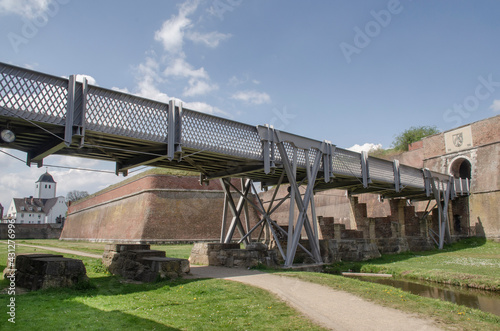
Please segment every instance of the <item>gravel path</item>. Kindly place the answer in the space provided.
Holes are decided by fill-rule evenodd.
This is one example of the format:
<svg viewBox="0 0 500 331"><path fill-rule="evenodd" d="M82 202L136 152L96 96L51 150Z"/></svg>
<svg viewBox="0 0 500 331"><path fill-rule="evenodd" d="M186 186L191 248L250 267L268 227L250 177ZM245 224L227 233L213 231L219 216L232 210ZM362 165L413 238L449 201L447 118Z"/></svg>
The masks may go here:
<svg viewBox="0 0 500 331"><path fill-rule="evenodd" d="M273 293L313 321L327 328L334 330L413 330L442 330L430 320L421 318L414 315L390 308L381 306L365 300L346 292L334 290L330 288L292 278L270 274L252 270L216 267L191 266L192 278L216 278L236 281L262 288Z"/></svg>
<svg viewBox="0 0 500 331"><path fill-rule="evenodd" d="M303 281L297 279L265 273L259 271L242 269L204 266L191 266L191 275L187 278L215 278L236 281L261 288L275 294L285 302L316 323L329 329L341 331L346 330L372 330L397 331L404 330L421 331L442 330L431 321L392 308L384 307L362 299L347 292L339 291L320 285ZM65 249L43 246L20 244L17 245L94 258L101 258L101 255Z"/></svg>

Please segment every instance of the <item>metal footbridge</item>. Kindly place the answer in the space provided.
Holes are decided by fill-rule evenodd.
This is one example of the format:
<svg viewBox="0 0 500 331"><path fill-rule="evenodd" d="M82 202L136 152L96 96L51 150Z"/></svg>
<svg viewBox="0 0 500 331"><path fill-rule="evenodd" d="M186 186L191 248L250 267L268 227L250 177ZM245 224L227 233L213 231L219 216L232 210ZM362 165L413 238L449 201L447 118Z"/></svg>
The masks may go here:
<svg viewBox="0 0 500 331"><path fill-rule="evenodd" d="M63 78L0 63L0 128L2 135L0 147L16 149L27 153L26 164L42 167L44 158L50 155L65 155L111 161L116 164L116 174L127 174L130 169L143 165L187 170L199 172L201 183L220 178L226 195L220 241L230 243L236 230L240 232L241 241L246 243L257 228L266 226L276 239L284 236L287 240L286 248L277 243L287 267L291 265L298 247L304 250L317 262L321 262L313 196L316 191L336 188L348 190L350 194L375 193L387 198L403 197L415 200L437 200L440 213L440 248L444 242L447 229L447 211L449 200L461 195L468 195L468 184L462 180L424 169L419 169L399 164L397 160L391 162L340 148L328 141L320 141L277 130L269 126L253 126L184 108L180 102L173 100L163 103L88 84L86 80L78 82L75 75ZM253 182L260 182L263 187L289 185L290 213L288 230L284 230L272 220L272 214L285 200L273 201L265 207L259 197L250 198L250 193L257 193ZM260 222L251 230L246 216L246 227L242 215L249 207L256 208L261 216ZM309 241L309 250L299 244L303 229ZM230 177L242 178L241 186L237 187L231 182ZM225 217L229 211L234 215L230 224L226 224ZM238 202L233 199L235 192L240 196ZM305 193L298 190L301 186L305 187ZM298 207L298 214L294 214L294 206Z"/></svg>

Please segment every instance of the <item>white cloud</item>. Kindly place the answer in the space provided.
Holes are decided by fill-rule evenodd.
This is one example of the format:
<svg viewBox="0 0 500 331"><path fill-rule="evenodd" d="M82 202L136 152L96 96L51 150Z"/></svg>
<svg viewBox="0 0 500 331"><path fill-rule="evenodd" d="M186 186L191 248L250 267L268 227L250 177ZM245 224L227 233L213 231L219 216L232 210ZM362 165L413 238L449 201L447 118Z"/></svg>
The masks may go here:
<svg viewBox="0 0 500 331"><path fill-rule="evenodd" d="M266 103L270 103L271 102L271 98L270 97L267 93L250 90L251 91L239 91L232 95L231 98L234 99L243 101L259 105L260 104Z"/></svg>
<svg viewBox="0 0 500 331"><path fill-rule="evenodd" d="M177 58L172 61L170 65L164 70L163 74L168 77L169 76L174 76L186 78L192 78L209 79L208 74L203 67L199 68L200 69L195 69L188 63L182 58Z"/></svg>
<svg viewBox="0 0 500 331"><path fill-rule="evenodd" d="M356 144L346 149L360 153L362 151L371 152L382 148L382 144L364 143L366 144L360 145Z"/></svg>
<svg viewBox="0 0 500 331"><path fill-rule="evenodd" d="M135 94L139 95L143 97L162 102L169 102L169 96L161 91L156 87L157 83L161 82L162 80L158 73L159 69L159 64L152 57L147 57L144 63L142 63L137 67L137 71L139 79L137 86L137 90Z"/></svg>
<svg viewBox="0 0 500 331"><path fill-rule="evenodd" d="M51 3L53 3L53 0L0 0L0 14L14 14L22 16L27 18L32 19L43 14L48 8Z"/></svg>
<svg viewBox="0 0 500 331"><path fill-rule="evenodd" d="M108 186L123 180L123 177L116 176L113 171L114 167L114 163L74 157L62 156L50 156L44 159L44 167L38 169L36 166L28 167L25 163L15 159L0 152L0 167L3 173L9 176L0 176L0 202L6 210L10 205L12 199L35 195L35 183L42 174L47 170L52 175L57 183L57 196L66 196L68 192L73 190L86 191L89 193L94 193ZM50 165L64 166L76 168L97 169L111 171L107 173L52 167ZM26 159L25 153L14 150L7 150L5 151L23 160Z"/></svg>
<svg viewBox="0 0 500 331"><path fill-rule="evenodd" d="M83 74L78 74L76 75L76 79L78 82L82 82L84 77L85 79L86 77L88 84L97 86L98 85L95 79L91 76Z"/></svg>
<svg viewBox="0 0 500 331"><path fill-rule="evenodd" d="M191 20L186 17L193 13L197 9L198 1L187 1L179 6L179 12L178 16L172 15L170 19L165 21L162 26L161 29L155 32L155 39L163 44L164 49L171 54L176 54L182 52L183 43L185 31L191 24Z"/></svg>
<svg viewBox="0 0 500 331"><path fill-rule="evenodd" d="M493 110L495 112L500 112L500 100L494 100L492 105L489 108Z"/></svg>
<svg viewBox="0 0 500 331"><path fill-rule="evenodd" d="M214 114L225 115L227 116L230 115L216 107L214 107L206 103L202 102L185 102L187 103L183 103L183 107L192 110L209 114Z"/></svg>
<svg viewBox="0 0 500 331"><path fill-rule="evenodd" d="M233 76L229 79L228 84L231 86L237 86L242 84L246 82L244 81L246 80L242 79L237 78L239 77Z"/></svg>
<svg viewBox="0 0 500 331"><path fill-rule="evenodd" d="M183 96L189 97L190 96L204 95L210 92L218 89L218 85L216 84L211 84L208 82L200 80L194 79L190 79L189 82L189 87L184 88Z"/></svg>
<svg viewBox="0 0 500 331"><path fill-rule="evenodd" d="M228 84L228 85L233 86L237 86L250 82L256 85L259 85L260 83L261 82L255 79L250 79L248 74L244 74L242 78L238 78L237 76L233 76L229 79Z"/></svg>
<svg viewBox="0 0 500 331"><path fill-rule="evenodd" d="M186 34L186 37L190 40L196 43L201 43L211 48L216 48L219 44L222 41L231 37L231 34L225 34L215 31L208 33L190 32Z"/></svg>

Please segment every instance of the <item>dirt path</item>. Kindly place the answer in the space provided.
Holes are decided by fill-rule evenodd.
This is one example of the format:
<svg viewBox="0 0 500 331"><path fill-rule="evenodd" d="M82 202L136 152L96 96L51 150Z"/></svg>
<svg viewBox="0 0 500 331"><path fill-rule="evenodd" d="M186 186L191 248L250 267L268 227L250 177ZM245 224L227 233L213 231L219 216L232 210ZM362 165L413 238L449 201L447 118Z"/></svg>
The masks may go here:
<svg viewBox="0 0 500 331"><path fill-rule="evenodd" d="M426 320L417 316L394 309L378 305L360 298L347 292L337 291L327 287L287 277L270 274L252 270L219 267L197 266L191 266L191 278L215 278L236 281L261 288L275 294L281 299L304 315L320 325L332 330L374 330L395 331L404 330L421 331L442 330L430 320ZM59 248L22 244L17 245L53 251L61 253L77 255L101 259L101 255Z"/></svg>
<svg viewBox="0 0 500 331"><path fill-rule="evenodd" d="M78 251L66 249L58 248L47 246L30 245L26 244L20 244L16 243L17 246L22 246L41 249L51 251L62 253L75 255L88 257L100 259L102 258L102 253L101 255L89 253Z"/></svg>
<svg viewBox="0 0 500 331"><path fill-rule="evenodd" d="M423 319L416 316L395 309L384 307L362 299L347 292L337 291L327 287L288 277L281 276L250 270L230 268L197 266L192 266L191 272L194 278L216 278L236 281L262 288L273 293L303 314L312 320L325 327L334 330L429 330L441 330L432 321Z"/></svg>

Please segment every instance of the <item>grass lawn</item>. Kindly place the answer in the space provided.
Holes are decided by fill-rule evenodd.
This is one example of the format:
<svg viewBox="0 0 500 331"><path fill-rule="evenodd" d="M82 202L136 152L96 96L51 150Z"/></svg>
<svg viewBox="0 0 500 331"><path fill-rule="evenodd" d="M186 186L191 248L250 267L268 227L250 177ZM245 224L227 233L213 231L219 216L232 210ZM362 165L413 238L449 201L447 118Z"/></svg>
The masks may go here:
<svg viewBox="0 0 500 331"><path fill-rule="evenodd" d="M355 263L337 263L326 269L334 272L351 270L364 272L389 273L395 276L410 279L424 280L491 290L500 291L500 244L480 238L469 238L448 246L441 250L417 252L409 252L392 255L385 255L378 259Z"/></svg>
<svg viewBox="0 0 500 331"><path fill-rule="evenodd" d="M23 330L77 330L85 328L91 330L269 330L322 330L300 315L266 291L234 282L213 279L168 281L146 284L134 284L121 282L119 277L108 275L98 259L74 256L63 254L67 257L74 257L84 261L91 285L82 289L71 288L42 290L16 296L16 328ZM13 325L7 321L6 306L11 296L0 293L0 305L5 311L0 319L0 330L10 329ZM17 253L52 253L39 249L16 246ZM7 255L7 244L0 246L0 268L5 268ZM7 280L2 280L0 284L2 288L7 287Z"/></svg>
<svg viewBox="0 0 500 331"><path fill-rule="evenodd" d="M25 240L21 239L16 241L16 243L21 244L35 245L53 247L73 250L96 254L102 255L105 247L106 243L99 243L84 241L71 241L52 239L27 239ZM151 245L151 250L161 250L166 251L166 256L176 258L189 258L193 244L180 244L178 245ZM6 240L0 240L0 242L6 242Z"/></svg>
<svg viewBox="0 0 500 331"><path fill-rule="evenodd" d="M60 325L65 325L65 329L88 328L92 330L165 329L203 329L207 330L260 329L316 329L308 320L297 317L295 312L266 292L255 288L236 283L219 280L186 280L148 284L126 284L106 272L98 259L73 256L83 260L92 283L96 287L84 290L70 289L46 290L16 296L18 326L24 329L60 329ZM429 280L462 285L498 289L500 279L500 244L476 238L471 238L447 247L441 251L434 251L386 255L379 259L354 263L338 263L329 267L329 271L354 271L391 273L398 277ZM298 272L277 272L283 275L317 283L354 294L380 304L431 318L442 327L455 330L500 330L500 317L492 314L435 299L421 297L384 285L364 282L329 274ZM71 242L53 240L18 240L28 244L52 246L101 254L105 243ZM167 251L167 256L187 258L193 245L153 245L151 249L161 249ZM5 267L7 244L0 246L0 268ZM5 307L8 295L0 295L0 306ZM17 246L18 252L34 252L31 248ZM6 318L0 321L0 330L6 326ZM0 285L7 286L5 280ZM37 249L37 253L45 251Z"/></svg>

